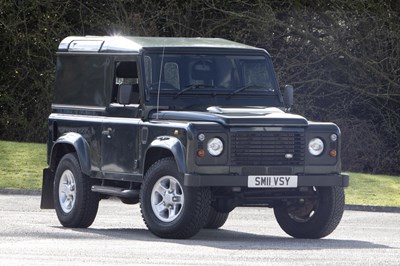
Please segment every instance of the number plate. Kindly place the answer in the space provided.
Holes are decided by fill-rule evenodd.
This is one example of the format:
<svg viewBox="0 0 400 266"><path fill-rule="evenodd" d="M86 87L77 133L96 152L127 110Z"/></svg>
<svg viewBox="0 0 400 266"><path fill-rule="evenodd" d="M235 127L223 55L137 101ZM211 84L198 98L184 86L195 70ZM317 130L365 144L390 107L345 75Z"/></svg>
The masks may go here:
<svg viewBox="0 0 400 266"><path fill-rule="evenodd" d="M279 176L275 176L267 175L269 176L254 175L250 175L252 176L248 176L248 187L253 188L261 187L270 188L293 188L297 187L298 181L298 176L294 175Z"/></svg>

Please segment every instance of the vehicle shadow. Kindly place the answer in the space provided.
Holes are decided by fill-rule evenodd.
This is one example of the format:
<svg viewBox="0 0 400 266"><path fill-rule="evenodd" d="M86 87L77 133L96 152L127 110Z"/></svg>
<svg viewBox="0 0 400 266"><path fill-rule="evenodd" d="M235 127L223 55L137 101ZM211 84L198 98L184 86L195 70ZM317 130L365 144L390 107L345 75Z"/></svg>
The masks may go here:
<svg viewBox="0 0 400 266"><path fill-rule="evenodd" d="M194 246L203 246L228 250L312 250L335 249L391 249L392 247L359 240L337 239L323 238L325 239L297 239L289 237L285 237L266 235L261 235L222 229L215 230L203 229L195 236L189 239L182 240L178 239L166 239L158 238L149 231L142 228L138 229L132 228L98 228L76 229L69 229L61 227L55 227L63 230L86 233L83 235L79 234L79 238L92 238L100 235L107 238L114 239L171 243Z"/></svg>

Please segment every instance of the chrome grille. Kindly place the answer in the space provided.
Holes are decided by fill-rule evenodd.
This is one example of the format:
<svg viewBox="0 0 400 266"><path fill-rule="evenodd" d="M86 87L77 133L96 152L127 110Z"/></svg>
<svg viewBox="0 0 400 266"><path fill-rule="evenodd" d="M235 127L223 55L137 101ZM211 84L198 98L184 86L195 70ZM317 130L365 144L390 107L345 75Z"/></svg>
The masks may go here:
<svg viewBox="0 0 400 266"><path fill-rule="evenodd" d="M303 132L268 131L240 132L231 132L231 157L230 159L231 165L247 165L280 166L284 165L291 166L300 165L304 164L304 158L305 138ZM293 158L286 158L291 156L292 154Z"/></svg>

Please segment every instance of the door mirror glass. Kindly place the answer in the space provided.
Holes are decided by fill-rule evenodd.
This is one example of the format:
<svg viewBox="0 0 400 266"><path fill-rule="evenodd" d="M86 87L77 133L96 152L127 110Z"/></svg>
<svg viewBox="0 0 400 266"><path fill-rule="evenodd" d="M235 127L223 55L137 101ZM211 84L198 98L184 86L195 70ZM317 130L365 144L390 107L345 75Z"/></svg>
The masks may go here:
<svg viewBox="0 0 400 266"><path fill-rule="evenodd" d="M117 100L119 104L127 105L131 103L130 102L133 86L132 84L120 84L118 89L118 93Z"/></svg>
<svg viewBox="0 0 400 266"><path fill-rule="evenodd" d="M284 102L286 108L289 109L292 107L294 99L294 89L292 85L285 85L284 90L283 96Z"/></svg>

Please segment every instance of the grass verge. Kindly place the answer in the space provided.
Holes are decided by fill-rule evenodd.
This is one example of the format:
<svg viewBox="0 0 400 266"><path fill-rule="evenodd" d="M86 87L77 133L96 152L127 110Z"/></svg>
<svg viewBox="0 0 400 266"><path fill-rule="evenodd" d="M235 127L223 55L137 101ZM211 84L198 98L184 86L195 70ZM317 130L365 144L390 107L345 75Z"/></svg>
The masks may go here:
<svg viewBox="0 0 400 266"><path fill-rule="evenodd" d="M4 141L0 141L0 188L35 189L41 189L42 175L42 169L46 167L46 144L21 143ZM350 173L350 185L346 190L346 204L383 206L400 206L400 176L375 175L355 173Z"/></svg>
<svg viewBox="0 0 400 266"><path fill-rule="evenodd" d="M44 144L23 143L3 141L0 141L0 188L34 189L40 189L42 181L42 169L47 166L46 159L46 145Z"/></svg>
<svg viewBox="0 0 400 266"><path fill-rule="evenodd" d="M346 190L346 203L349 204L365 205L384 206L400 206L400 176L375 175L358 173L349 173L350 177L350 186Z"/></svg>

